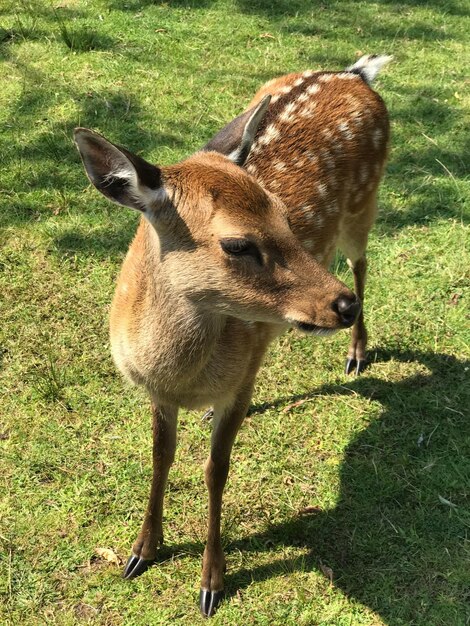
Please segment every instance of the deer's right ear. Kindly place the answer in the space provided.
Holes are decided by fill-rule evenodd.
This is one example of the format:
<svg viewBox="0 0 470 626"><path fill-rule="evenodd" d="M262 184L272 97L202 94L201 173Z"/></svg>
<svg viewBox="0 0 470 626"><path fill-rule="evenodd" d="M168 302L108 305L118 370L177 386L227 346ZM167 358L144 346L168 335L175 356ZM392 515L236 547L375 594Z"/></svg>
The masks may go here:
<svg viewBox="0 0 470 626"><path fill-rule="evenodd" d="M84 128L76 128L74 132L74 138L80 153L85 169L90 180L97 189L112 201L144 213L163 201L166 196L161 183L161 173L160 169L134 154L121 147L116 146L97 133Z"/></svg>
<svg viewBox="0 0 470 626"><path fill-rule="evenodd" d="M243 166L247 159L254 141L257 130L267 111L271 99L271 95L266 95L259 103L233 120L226 126L201 149L204 151L215 151L225 155L239 166Z"/></svg>

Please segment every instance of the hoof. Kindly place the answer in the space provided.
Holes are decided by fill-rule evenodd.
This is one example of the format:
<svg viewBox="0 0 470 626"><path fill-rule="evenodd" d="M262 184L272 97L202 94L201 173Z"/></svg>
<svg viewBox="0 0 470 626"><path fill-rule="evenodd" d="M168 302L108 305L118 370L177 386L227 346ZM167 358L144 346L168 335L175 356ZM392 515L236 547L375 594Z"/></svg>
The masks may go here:
<svg viewBox="0 0 470 626"><path fill-rule="evenodd" d="M124 579L129 580L137 577L143 573L152 565L153 561L143 559L132 554L129 558L124 569L123 576Z"/></svg>
<svg viewBox="0 0 470 626"><path fill-rule="evenodd" d="M201 614L205 617L209 617L213 616L217 609L220 603L224 597L224 590L216 591L212 591L201 589L199 599L200 608Z"/></svg>
<svg viewBox="0 0 470 626"><path fill-rule="evenodd" d="M214 414L214 413L212 408L209 408L204 414L201 419L203 421L209 421L213 418Z"/></svg>
<svg viewBox="0 0 470 626"><path fill-rule="evenodd" d="M348 375L353 372L357 375L359 375L363 372L366 367L367 363L365 359L359 359L357 360L353 358L347 358L345 366L345 374Z"/></svg>

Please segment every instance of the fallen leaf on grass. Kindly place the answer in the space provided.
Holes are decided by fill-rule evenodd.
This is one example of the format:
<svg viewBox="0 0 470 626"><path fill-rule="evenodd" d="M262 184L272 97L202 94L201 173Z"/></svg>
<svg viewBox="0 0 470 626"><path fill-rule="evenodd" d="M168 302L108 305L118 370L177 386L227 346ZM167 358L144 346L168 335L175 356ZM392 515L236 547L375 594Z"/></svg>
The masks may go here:
<svg viewBox="0 0 470 626"><path fill-rule="evenodd" d="M438 498L441 503L445 505L453 508L457 508L457 505L456 505L450 501L444 498L440 495L438 495Z"/></svg>
<svg viewBox="0 0 470 626"><path fill-rule="evenodd" d="M301 515L308 515L322 512L322 510L320 507L312 506L307 506L299 510L298 514Z"/></svg>
<svg viewBox="0 0 470 626"><path fill-rule="evenodd" d="M454 293L448 302L450 305L455 306L457 305L461 296L461 294L459 293Z"/></svg>
<svg viewBox="0 0 470 626"><path fill-rule="evenodd" d="M295 402L286 406L282 411L282 413L286 413L290 411L292 409L302 405L307 402L311 400L310 398L305 398L307 399L302 399Z"/></svg>
<svg viewBox="0 0 470 626"><path fill-rule="evenodd" d="M81 602L75 606L75 613L78 618L85 620L91 620L96 617L99 612L97 608Z"/></svg>
<svg viewBox="0 0 470 626"><path fill-rule="evenodd" d="M333 583L333 571L330 567L326 566L320 561L320 569L325 576L330 580L330 583Z"/></svg>
<svg viewBox="0 0 470 626"><path fill-rule="evenodd" d="M118 556L112 549L106 548L96 548L95 551L96 554L105 560L116 565L120 566L122 563L121 559Z"/></svg>
<svg viewBox="0 0 470 626"><path fill-rule="evenodd" d="M259 35L260 38L266 38L275 39L275 37L270 33L266 32Z"/></svg>

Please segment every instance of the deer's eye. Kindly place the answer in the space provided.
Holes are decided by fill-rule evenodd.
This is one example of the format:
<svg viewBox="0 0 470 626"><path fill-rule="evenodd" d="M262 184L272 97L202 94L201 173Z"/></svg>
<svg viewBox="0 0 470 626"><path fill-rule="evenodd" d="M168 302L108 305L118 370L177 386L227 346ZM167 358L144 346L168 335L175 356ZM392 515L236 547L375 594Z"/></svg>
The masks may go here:
<svg viewBox="0 0 470 626"><path fill-rule="evenodd" d="M261 266L262 262L262 257L259 248L250 240L243 238L224 238L220 240L221 248L227 255L239 257L245 256L254 258Z"/></svg>

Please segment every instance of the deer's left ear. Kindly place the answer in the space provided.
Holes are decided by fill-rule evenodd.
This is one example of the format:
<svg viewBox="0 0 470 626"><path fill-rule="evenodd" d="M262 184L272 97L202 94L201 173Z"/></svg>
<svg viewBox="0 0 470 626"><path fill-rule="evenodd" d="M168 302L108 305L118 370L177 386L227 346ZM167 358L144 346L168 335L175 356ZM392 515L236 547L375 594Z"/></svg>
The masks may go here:
<svg viewBox="0 0 470 626"><path fill-rule="evenodd" d="M140 211L145 213L163 203L166 197L166 193L162 186L160 169L122 147L116 146L97 133L85 128L75 128L74 137L89 179L100 192L114 202Z"/></svg>
<svg viewBox="0 0 470 626"><path fill-rule="evenodd" d="M215 151L224 154L236 164L242 166L248 157L250 151L258 128L267 110L271 97L270 95L266 95L256 106L250 109L236 118L226 126L205 145L202 149L204 151Z"/></svg>

